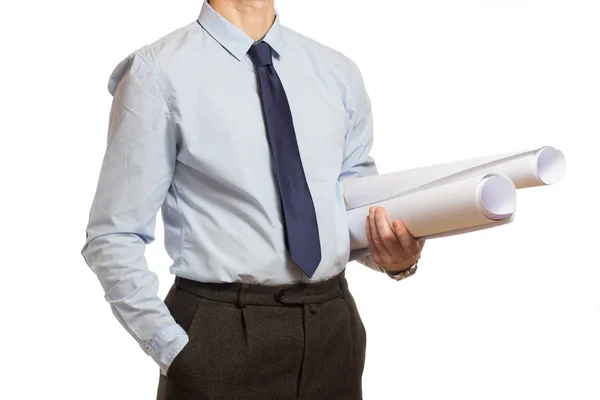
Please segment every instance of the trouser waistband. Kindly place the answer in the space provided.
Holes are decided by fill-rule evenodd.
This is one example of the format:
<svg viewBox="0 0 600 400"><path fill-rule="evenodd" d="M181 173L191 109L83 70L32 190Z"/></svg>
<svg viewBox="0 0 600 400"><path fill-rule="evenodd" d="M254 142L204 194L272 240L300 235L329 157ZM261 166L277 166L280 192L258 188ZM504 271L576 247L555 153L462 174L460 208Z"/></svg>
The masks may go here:
<svg viewBox="0 0 600 400"><path fill-rule="evenodd" d="M278 306L298 304L312 304L321 303L339 297L344 297L348 289L348 285L345 276L345 269L342 272L331 278L322 281L312 282L304 282L276 285L253 284L237 282L227 283L216 283L200 282L176 276L175 281L176 287L200 297L212 300L236 304L240 307L247 305L265 305Z"/></svg>

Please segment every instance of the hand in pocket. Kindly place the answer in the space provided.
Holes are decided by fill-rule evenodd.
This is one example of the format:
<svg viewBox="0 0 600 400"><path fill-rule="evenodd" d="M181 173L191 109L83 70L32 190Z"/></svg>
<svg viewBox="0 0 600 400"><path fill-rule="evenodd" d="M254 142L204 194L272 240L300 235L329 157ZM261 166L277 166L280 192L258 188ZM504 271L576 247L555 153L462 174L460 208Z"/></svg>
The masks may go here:
<svg viewBox="0 0 600 400"><path fill-rule="evenodd" d="M179 365L184 357L185 355L186 350L190 348L190 342L188 341L184 347L180 350L172 361L168 369L167 370L166 376L170 376L172 371L174 371L178 370Z"/></svg>

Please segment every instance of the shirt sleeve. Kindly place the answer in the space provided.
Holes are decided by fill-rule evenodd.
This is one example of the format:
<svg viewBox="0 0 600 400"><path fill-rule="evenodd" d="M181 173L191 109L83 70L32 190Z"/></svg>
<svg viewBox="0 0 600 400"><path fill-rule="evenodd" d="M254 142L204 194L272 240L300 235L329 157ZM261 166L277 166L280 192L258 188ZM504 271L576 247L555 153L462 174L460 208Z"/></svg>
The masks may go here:
<svg viewBox="0 0 600 400"><path fill-rule="evenodd" d="M353 61L349 59L350 69L350 106L349 113L351 121L351 127L346 136L344 158L338 181L343 185L353 178L379 174L374 160L370 153L373 142L373 121L370 97L367 93L361 73L358 67ZM387 273L384 269L373 261L368 248L350 250L349 261L355 261L378 272ZM390 278L398 280L398 275L387 274Z"/></svg>
<svg viewBox="0 0 600 400"><path fill-rule="evenodd" d="M377 175L378 171L374 158L370 154L373 142L373 122L370 98L366 90L362 76L358 67L352 60L348 59L349 67L349 89L350 93L348 105L348 112L350 119L350 128L346 134L345 141L344 157L340 174L337 182L343 186L351 179L362 176ZM351 250L349 261L356 261L377 271L381 272L380 268L373 263L368 248L363 249Z"/></svg>
<svg viewBox="0 0 600 400"><path fill-rule="evenodd" d="M171 123L171 116L167 100L163 94L156 68L140 54L132 53L116 67L109 81L108 88L113 97L109 118L107 144L95 193L89 214L89 220L86 230L86 240L81 253L90 269L95 273L105 292L104 297L116 318L147 354L151 356L165 374L170 363L188 341L187 333L175 321L165 304L157 295L159 283L157 275L149 270L144 254L145 246L154 241L156 215L162 205L170 186L175 167L177 143Z"/></svg>

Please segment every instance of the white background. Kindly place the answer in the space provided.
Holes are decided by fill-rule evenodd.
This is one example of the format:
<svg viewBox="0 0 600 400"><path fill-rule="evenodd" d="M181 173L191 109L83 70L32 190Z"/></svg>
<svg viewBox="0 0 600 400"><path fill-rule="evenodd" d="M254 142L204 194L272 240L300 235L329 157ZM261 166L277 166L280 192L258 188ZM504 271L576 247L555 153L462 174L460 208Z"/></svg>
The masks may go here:
<svg viewBox="0 0 600 400"><path fill-rule="evenodd" d="M347 276L367 330L368 338L363 397L368 400L405 399L600 399L600 265L598 253L598 139L600 124L600 2L577 0L423 0L417 1L275 0L283 24L346 54L360 66L373 104L375 139L372 153L381 173L453 160L550 145L565 152L568 167L565 179L556 185L519 190L515 223L493 229L426 242L417 275L399 283L354 262L348 265ZM129 53L196 19L201 0L136 0L3 2L1 9L2 144L0 161L2 169L1 291L2 399L155 399L158 368L111 315L100 285L79 254L104 150L111 97L105 87L112 69ZM162 297L171 285L159 214L156 241L145 252L151 267L160 277Z"/></svg>

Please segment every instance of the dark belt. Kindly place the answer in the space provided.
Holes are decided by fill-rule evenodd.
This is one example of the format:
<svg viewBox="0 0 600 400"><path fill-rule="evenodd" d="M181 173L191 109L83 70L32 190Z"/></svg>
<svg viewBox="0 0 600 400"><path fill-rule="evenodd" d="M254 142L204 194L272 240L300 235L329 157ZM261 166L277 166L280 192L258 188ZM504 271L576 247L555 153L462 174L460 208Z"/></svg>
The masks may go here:
<svg viewBox="0 0 600 400"><path fill-rule="evenodd" d="M200 282L177 276L175 280L176 287L180 289L206 299L236 304L241 307L248 305L257 305L276 306L300 304L311 304L322 303L340 297L344 297L348 289L347 281L345 277L345 269L341 273L329 279L313 282L304 282L276 285L268 285L237 282L226 282L218 283Z"/></svg>

